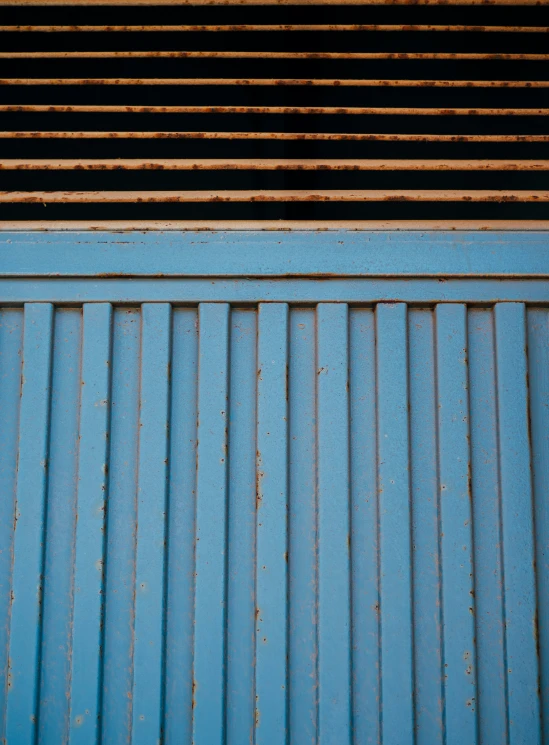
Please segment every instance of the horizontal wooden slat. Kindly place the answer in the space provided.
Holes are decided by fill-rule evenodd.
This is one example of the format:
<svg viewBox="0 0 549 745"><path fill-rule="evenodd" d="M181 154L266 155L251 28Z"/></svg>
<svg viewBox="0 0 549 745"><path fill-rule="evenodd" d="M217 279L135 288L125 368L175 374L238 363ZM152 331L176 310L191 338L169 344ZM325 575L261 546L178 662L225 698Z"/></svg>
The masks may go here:
<svg viewBox="0 0 549 745"><path fill-rule="evenodd" d="M549 171L549 160L437 160L395 159L391 160L369 159L243 159L55 159L8 159L0 160L0 170L164 170L188 171L193 170L347 170L372 171Z"/></svg>
<svg viewBox="0 0 549 745"><path fill-rule="evenodd" d="M476 80L390 79L329 79L247 78L243 79L235 78L0 78L0 86L65 86L76 85L93 86L97 85L122 86L165 86L169 85L194 86L258 86L359 87L401 87L448 88L549 88L549 81Z"/></svg>
<svg viewBox="0 0 549 745"><path fill-rule="evenodd" d="M77 25L32 25L0 26L0 32L36 32L41 33L64 32L166 32L170 33L179 32L259 32L263 31L330 32L354 31L369 32L422 32L525 33L543 33L549 31L549 26L511 26L454 25L362 24L245 24L232 25Z"/></svg>
<svg viewBox="0 0 549 745"><path fill-rule="evenodd" d="M548 5L549 0L48 0L47 4L52 7L59 6L144 6L238 6L259 6L264 5L293 6L370 5L392 6L413 5L451 5L455 6L474 5L493 5L516 6ZM0 0L0 7L44 5L45 0Z"/></svg>
<svg viewBox="0 0 549 745"><path fill-rule="evenodd" d="M174 220L170 221L150 220L99 220L93 221L80 220L22 221L0 221L0 232L26 232L74 231L87 230L95 232L102 231L221 231L315 231L322 232L332 230L368 231L422 231L426 230L441 231L549 231L549 220L345 220Z"/></svg>
<svg viewBox="0 0 549 745"><path fill-rule="evenodd" d="M238 202L406 202L492 202L496 203L539 202L549 202L549 191L473 190L318 190L314 191L302 190L242 190L240 191L84 191L34 192L6 191L0 193L0 203L61 203L74 204L97 203L199 203L210 202L215 203Z"/></svg>
<svg viewBox="0 0 549 745"><path fill-rule="evenodd" d="M0 112L25 113L117 113L230 114L332 115L408 115L441 116L467 115L478 116L549 116L549 108L447 108L383 107L316 107L266 106L151 106L129 105L72 105L0 104Z"/></svg>
<svg viewBox="0 0 549 745"><path fill-rule="evenodd" d="M399 134L377 133L325 133L257 132L208 131L204 132L151 131L8 131L0 131L0 139L184 139L267 140L332 141L431 142L455 143L460 142L526 143L549 142L549 135L521 134L413 134L405 133Z"/></svg>
<svg viewBox="0 0 549 745"><path fill-rule="evenodd" d="M494 61L549 61L549 54L533 53L494 53L410 52L340 52L252 51L150 51L125 51L58 51L0 52L0 59L130 59L134 58L199 59L203 58L222 59L278 59L339 60L343 59L354 60L395 60L399 61L422 60L446 60L473 61L477 60Z"/></svg>

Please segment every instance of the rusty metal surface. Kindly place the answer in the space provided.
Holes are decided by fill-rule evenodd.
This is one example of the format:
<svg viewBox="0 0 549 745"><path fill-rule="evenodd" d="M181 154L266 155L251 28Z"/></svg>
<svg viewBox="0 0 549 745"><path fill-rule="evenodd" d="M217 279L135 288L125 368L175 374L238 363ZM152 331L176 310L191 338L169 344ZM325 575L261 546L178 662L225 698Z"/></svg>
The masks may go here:
<svg viewBox="0 0 549 745"><path fill-rule="evenodd" d="M362 0L107 0L63 0L48 0L48 6L76 6L84 7L103 6L107 4L111 6L237 6L260 6L264 5L279 6L340 6L351 5L359 6L363 5L398 6L418 5L471 6L479 5L486 6L545 6L549 4L549 0L370 0L366 3ZM44 0L0 0L0 7L25 6L35 6L44 5Z"/></svg>
<svg viewBox="0 0 549 745"><path fill-rule="evenodd" d="M542 52L539 46L530 51L525 44L521 47L507 47L501 42L501 52L481 51L448 51L448 44L443 45L442 51L431 51L423 45L414 47L422 51L397 52L389 51L323 51L321 43L319 51L290 51L284 45L276 51L268 51L268 45L254 44L256 51L240 51L238 43L226 45L225 49L209 51L205 43L192 50L178 49L179 44L170 44L171 49L117 49L115 44L103 51L99 43L94 50L78 49L78 42L86 32L138 32L152 31L192 33L233 33L227 38L241 40L237 32L270 32L274 33L295 32L361 32L369 33L414 32L421 40L421 34L433 31L444 33L544 33L549 30L548 26L515 25L501 26L499 14L491 26L466 24L298 24L188 24L158 23L147 26L84 24L63 26L59 24L18 26L12 31L46 33L74 32L74 47L62 45L68 51L62 51L53 43L45 50L12 51L0 50L0 59L10 60L15 64L21 60L56 60L66 63L75 59L74 77L68 77L62 69L58 77L28 77L28 70L24 71L24 77L17 76L0 78L0 86L27 87L32 95L38 96L37 85L51 90L51 94L37 99L37 103L0 103L0 113L42 114L90 114L83 119L93 121L93 114L111 115L127 113L132 114L167 114L255 115L247 124L248 132L232 131L233 123L228 123L227 132L218 131L222 124L214 124L215 131L171 131L167 128L161 131L142 131L143 124L135 122L133 131L109 131L110 122L105 115L107 126L97 132L86 130L91 126L84 123L82 130L69 131L64 127L56 131L15 131L8 129L0 133L1 140L74 140L98 140L93 149L101 156L100 141L110 139L129 140L194 140L261 141L330 142L431 143L435 144L468 143L526 143L531 144L549 142L549 135L539 131L538 123L527 122L529 128L537 127L538 131L534 134L524 133L523 125L517 128L520 132L508 133L510 127L501 121L501 117L541 117L547 119L549 108L538 105L544 102L539 95L531 100L539 104L535 107L529 107L530 98L519 97L520 91L531 90L531 95L549 88L549 80L531 80L538 75L519 73L519 67L529 62L548 62L549 54ZM223 170L246 171L394 171L441 172L445 171L496 172L509 172L514 171L531 172L548 170L547 161L538 156L536 147L519 151L520 159L500 157L494 158L462 157L470 152L477 156L478 151L461 148L454 154L462 156L456 159L449 147L432 151L443 158L416 158L396 159L391 157L380 159L349 158L339 159L317 157L312 159L298 158L289 159L271 158L149 158L145 157L117 159L107 158L34 158L6 159L0 162L0 170L35 171L153 171L214 171ZM546 202L547 192L540 189L534 180L530 181L538 189L531 190L522 186L518 189L476 189L446 190L428 188L445 182L432 177L432 181L421 181L428 186L422 189L390 189L326 190L322 189L294 190L290 188L283 190L270 189L270 179L266 174L252 184L266 188L239 192L240 183L227 191L216 190L216 181L205 182L208 188L202 191L132 191L133 183L122 181L117 184L119 191L106 191L101 184L89 182L97 191L88 190L86 181L82 181L83 191L68 191L54 181L55 191L48 191L49 185L45 181L40 191L5 191L0 202L29 203L106 204L110 202L133 204L143 201L159 204L164 203L245 201L251 202L352 201L450 201L473 202ZM215 103L215 90L218 86L236 89L251 87L281 88L292 87L323 89L347 88L372 89L372 95L361 95L360 99L352 97L349 103L377 104L373 89L409 89L409 96L400 103L416 103L411 96L411 90L432 89L428 100L424 98L428 106L345 105L341 106L310 105L245 105L231 105L231 97L221 100L222 105L203 105L208 99L205 94L209 88ZM390 116L403 117L401 130L414 129L417 124L411 120L417 117L451 116L461 118L455 124L456 134L428 132L421 134L401 132L394 133L374 132L275 132L263 126L262 117L271 115L286 117L306 115L319 116L340 116L340 130L347 128L342 117L349 116L379 117ZM223 70L214 77L168 77L172 68L167 66L162 76L152 77L145 68L134 77L111 75L110 64L95 77L86 76L87 69L75 61L118 60L145 60L163 59L176 64L176 60L260 60L273 61L266 77L229 77ZM330 70L321 77L307 68L307 76L277 76L274 61L286 59L316 61L358 60L373 61L390 60L402 62L404 72L391 78L330 76ZM97 90L91 95L78 98L74 104L60 102L55 90L72 86L87 87L117 86L124 87L153 87L182 86L204 89L203 93L196 104L174 98L175 91L166 88L164 101L167 105L161 105L163 99L150 105L125 104L115 98L112 103ZM444 79L430 78L415 79L410 71L415 61L475 61L479 63L473 73L468 70L461 76L456 68L456 79L451 79L455 72L449 72ZM509 91L508 96L500 101L505 106L467 107L459 105L467 99L460 95L464 89ZM280 0L250 0L219 2L206 0L188 1L165 0L167 5L252 5L273 4L290 5L295 4L316 5L310 0ZM466 123L465 117L485 117L496 118L489 134L483 132L488 123ZM419 0L419 4L434 5L476 5L478 0L466 0L447 3ZM549 4L549 0L522 0L517 3L507 0L501 0L503 5ZM408 0L374 0L373 5L410 5ZM39 152L49 152L53 146L44 142ZM489 62L502 62L495 75ZM92 0L76 4L85 6L101 4ZM500 186L495 179L483 182L489 186ZM455 185L475 186L474 181L463 181ZM482 74L483 61L490 70L489 74ZM505 72L508 63L517 63L510 72ZM362 0L350 0L348 4L362 5ZM126 0L114 0L113 4L127 5ZM5 25L0 27L1 32L9 32L11 27ZM10 4L10 0L0 0L0 6ZM436 105L439 101L451 103L444 107ZM380 128L389 128L389 123L382 121ZM505 150L502 146L497 155L505 156ZM394 184L408 184L402 179L397 179ZM426 147L420 155L427 156L430 152ZM151 5L164 4L159 0L152 0ZM174 16L165 16L166 20L180 20ZM69 0L60 0L61 5L70 5ZM326 0L326 5L339 4L332 0ZM308 100L304 97L297 104L307 104ZM471 101L484 103L478 96ZM488 4L500 4L495 0L488 0ZM92 20L102 20L102 16L94 16ZM318 148L317 154L321 155L325 151ZM332 154L338 152L334 149L325 152ZM448 94L443 98L442 90L447 90ZM164 20L164 16L153 19L159 21ZM14 94L23 97L22 90ZM293 185L289 175L287 185ZM146 0L141 0L140 4L147 5ZM200 129L206 125L200 120ZM449 91L455 91L449 99ZM462 128L468 133L459 133ZM478 4L485 4L483 0L479 0ZM386 100L378 99L383 105ZM180 186L188 187L183 181ZM370 129L366 126L356 129ZM418 98L417 103L425 103ZM22 142L17 154L21 152Z"/></svg>
<svg viewBox="0 0 549 745"><path fill-rule="evenodd" d="M423 79L326 79L320 78L300 79L282 78L276 79L266 78L101 78L0 78L0 86L101 86L105 85L126 86L165 86L170 85L193 86L296 86L347 87L410 87L433 88L549 88L549 81L505 80L445 80Z"/></svg>
<svg viewBox="0 0 549 745"><path fill-rule="evenodd" d="M533 53L487 53L405 52L309 52L279 51L275 52L261 51L143 51L123 50L125 51L78 51L0 52L0 59L116 59L147 58L190 59L210 58L229 59L309 59L392 60L406 61L411 60L478 60L501 61L549 61L549 54Z"/></svg>
<svg viewBox="0 0 549 745"><path fill-rule="evenodd" d="M68 105L50 104L46 105L28 104L0 104L0 112L25 113L114 113L197 114L241 114L316 115L320 114L331 115L376 115L469 116L549 116L549 108L445 108L433 107L429 108L409 107L354 107L302 106L298 107L286 106L165 106L113 105L88 105L72 104Z"/></svg>
<svg viewBox="0 0 549 745"><path fill-rule="evenodd" d="M68 220L50 220L0 221L0 232L26 232L105 231L114 233L129 232L203 231L209 233L221 231L237 232L260 231L290 232L301 231L323 232L344 230L349 231L463 231L499 231L512 232L549 231L549 220L362 220L174 220L170 221L154 220L106 220L100 221Z"/></svg>
<svg viewBox="0 0 549 745"><path fill-rule="evenodd" d="M520 26L514 25L504 26L458 25L362 24L317 24L313 25L301 24L262 24L218 25L152 25L138 25L22 25L0 26L0 32L32 32L45 33L68 32L211 32L231 32L290 31L306 32L317 31L326 32L330 31L393 32L403 31L408 32L416 31L421 32L467 32L480 33L484 32L507 33L545 33L549 31L549 27L541 26Z"/></svg>
<svg viewBox="0 0 549 745"><path fill-rule="evenodd" d="M0 78L0 85L181 85L204 86L208 85L265 86L286 86L291 85L346 87L387 88L549 88L549 80L397 80L386 80L342 78L338 79L316 78L305 79L301 78Z"/></svg>
<svg viewBox="0 0 549 745"><path fill-rule="evenodd" d="M549 221L95 221L81 222L0 222L0 493L0 675L6 672L0 706L0 740L10 745L109 743L227 745L289 743L420 745L541 745L549 729L549 517L547 494L549 410ZM10 205L38 204L33 214L49 214L39 205L324 202L432 202L549 204L548 189L452 190L1 191L4 216L22 214ZM147 158L132 159L26 158L0 160L0 171L304 170L419 171L548 171L544 159L323 159ZM79 131L4 131L2 140L183 139L461 143L549 143L549 134L483 134L471 125L471 134ZM103 105L97 91L87 104L1 104L2 113L312 114L430 116L548 116L549 108L198 106L168 106ZM547 88L548 81L132 78L14 78L0 79L0 85L285 85L465 88ZM199 58L462 60L547 60L549 55L512 53L84 52L0 52L3 59ZM365 5L364 0L110 0L111 6L336 5ZM322 31L332 26L18 27L22 31ZM369 0L369 5L466 5L549 6L549 0ZM347 31L502 32L501 26L336 26ZM107 0L49 0L48 6L103 6ZM0 0L0 7L44 5L44 0ZM202 214L193 206L187 212L134 210L125 214ZM513 26L503 32L543 33L549 29ZM3 183L23 181L6 172Z"/></svg>
<svg viewBox="0 0 549 745"><path fill-rule="evenodd" d="M482 202L501 203L534 202L549 202L549 191L472 190L342 190L251 190L229 191L64 191L37 192L0 191L0 203L40 204L55 203L79 204L92 203L153 203L254 202L392 202Z"/></svg>
<svg viewBox="0 0 549 745"><path fill-rule="evenodd" d="M374 159L220 159L212 158L208 159L68 159L0 159L0 170L93 170L105 171L128 170L325 170L388 171L549 171L549 160L491 160L391 159L384 160Z"/></svg>
<svg viewBox="0 0 549 745"><path fill-rule="evenodd" d="M413 142L441 142L445 143L474 142L526 143L549 142L549 135L493 134L425 134L349 133L323 133L317 132L303 133L281 132L227 132L206 131L202 132L184 131L180 132L136 131L44 131L0 131L0 139L224 139L276 140L333 141L369 141L392 142L408 141Z"/></svg>

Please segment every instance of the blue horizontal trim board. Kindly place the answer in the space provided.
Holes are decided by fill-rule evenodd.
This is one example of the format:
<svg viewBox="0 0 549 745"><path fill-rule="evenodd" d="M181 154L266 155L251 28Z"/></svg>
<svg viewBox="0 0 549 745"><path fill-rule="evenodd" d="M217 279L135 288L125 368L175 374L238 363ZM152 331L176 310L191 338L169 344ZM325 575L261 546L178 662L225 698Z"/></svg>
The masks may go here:
<svg viewBox="0 0 549 745"><path fill-rule="evenodd" d="M19 305L25 302L51 302L57 304L79 304L83 302L108 302L130 305L145 302L169 302L175 304L195 304L199 302L229 302L233 303L286 302L309 304L320 302L345 302L353 304L366 304L381 301L400 301L418 304L441 302L459 302L489 304L499 301L516 301L540 304L549 303L549 279L401 279L348 278L318 279L175 279L78 279L42 278L38 279L8 278L0 279L0 303L7 305Z"/></svg>
<svg viewBox="0 0 549 745"><path fill-rule="evenodd" d="M407 232L342 230L329 232L305 231L291 232L231 231L205 233L201 231L130 233L100 232L0 232L0 276L121 277L203 277L212 276L281 277L318 276L379 277L387 276L408 277L549 277L549 232L537 231L510 232L446 231Z"/></svg>

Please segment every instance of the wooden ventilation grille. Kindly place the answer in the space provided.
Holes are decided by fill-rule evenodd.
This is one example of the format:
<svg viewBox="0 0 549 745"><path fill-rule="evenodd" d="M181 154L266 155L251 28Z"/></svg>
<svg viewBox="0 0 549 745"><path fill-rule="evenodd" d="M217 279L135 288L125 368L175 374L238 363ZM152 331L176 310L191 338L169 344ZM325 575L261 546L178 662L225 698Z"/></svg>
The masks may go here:
<svg viewBox="0 0 549 745"><path fill-rule="evenodd" d="M325 2L201 3L111 1L110 5L62 0L47 4L0 1L0 220L212 220L289 219L308 220L547 219L549 215L549 5L547 0L493 3L480 0L438 3L431 0L336 4Z"/></svg>

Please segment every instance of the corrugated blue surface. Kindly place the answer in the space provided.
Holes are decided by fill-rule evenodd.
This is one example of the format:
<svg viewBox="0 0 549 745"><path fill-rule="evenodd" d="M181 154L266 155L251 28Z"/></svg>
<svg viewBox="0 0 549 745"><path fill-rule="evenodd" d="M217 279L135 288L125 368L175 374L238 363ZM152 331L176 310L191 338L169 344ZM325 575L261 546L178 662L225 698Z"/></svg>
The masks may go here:
<svg viewBox="0 0 549 745"><path fill-rule="evenodd" d="M125 743L263 744L383 745L532 745L549 741L549 309L511 301L493 305L380 303L372 305L258 303L246 307L209 302L186 307L154 302L128 308L101 303L67 308L35 303L0 310L0 541L0 664L5 682L1 732L8 745L121 745Z"/></svg>

